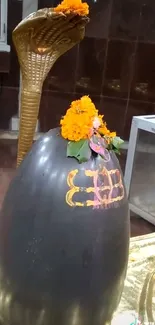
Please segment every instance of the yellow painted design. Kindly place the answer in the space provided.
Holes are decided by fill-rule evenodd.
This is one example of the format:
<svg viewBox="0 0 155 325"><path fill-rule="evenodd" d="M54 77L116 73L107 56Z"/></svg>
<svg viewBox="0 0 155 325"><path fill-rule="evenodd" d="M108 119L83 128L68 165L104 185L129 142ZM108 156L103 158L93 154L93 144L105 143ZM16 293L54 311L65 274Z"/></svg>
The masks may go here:
<svg viewBox="0 0 155 325"><path fill-rule="evenodd" d="M67 178L67 183L70 189L66 195L66 201L69 206L74 207L85 207L83 206L92 207L107 207L113 203L121 201L124 197L124 188L121 175L118 169L107 170L106 166L100 169L95 171L89 170L85 170L84 173L86 177L91 177L93 180L93 186L86 188L81 186L77 186L74 184L76 176L78 175L79 171L78 169L70 171ZM82 202L78 201L74 201L73 198L75 194L81 192L90 193L94 193L94 200L87 200ZM117 193L114 196L114 191Z"/></svg>

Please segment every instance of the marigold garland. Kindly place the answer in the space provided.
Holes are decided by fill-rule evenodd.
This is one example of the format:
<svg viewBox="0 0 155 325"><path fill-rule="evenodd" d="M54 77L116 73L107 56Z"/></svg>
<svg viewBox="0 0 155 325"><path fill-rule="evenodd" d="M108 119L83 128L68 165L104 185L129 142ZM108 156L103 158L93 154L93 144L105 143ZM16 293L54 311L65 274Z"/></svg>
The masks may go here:
<svg viewBox="0 0 155 325"><path fill-rule="evenodd" d="M87 3L85 1L83 4L81 0L64 0L55 8L54 9L55 12L61 12L65 14L69 14L73 13L81 16L85 16L89 14L89 7Z"/></svg>
<svg viewBox="0 0 155 325"><path fill-rule="evenodd" d="M94 104L89 97L90 96L83 96L80 100L76 100L72 102L70 107L67 111L65 116L61 119L60 123L61 127L61 133L62 137L70 141L79 141L83 139L87 139L91 137L94 131L94 129L98 130L99 133L104 136L111 137L115 137L117 133L113 132L112 133L107 129L105 121L104 123L103 120L103 115L99 115L97 110ZM94 125L96 121L97 127L94 128Z"/></svg>
<svg viewBox="0 0 155 325"><path fill-rule="evenodd" d="M83 96L81 99L73 101L67 111L65 116L60 120L61 132L61 136L65 139L69 141L67 147L67 157L73 157L77 159L80 163L88 161L90 158L93 151L98 154L104 159L107 154L107 150L112 150L119 154L119 150L123 140L116 136L116 132L111 132L109 131L105 122L103 119L104 116L99 114L99 113L91 99L87 96Z"/></svg>

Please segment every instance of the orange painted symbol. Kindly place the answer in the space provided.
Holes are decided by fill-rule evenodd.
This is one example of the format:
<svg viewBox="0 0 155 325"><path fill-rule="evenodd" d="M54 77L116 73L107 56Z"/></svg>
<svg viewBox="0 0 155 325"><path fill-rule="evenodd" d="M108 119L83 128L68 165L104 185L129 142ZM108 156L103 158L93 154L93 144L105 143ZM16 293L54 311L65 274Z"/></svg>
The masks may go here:
<svg viewBox="0 0 155 325"><path fill-rule="evenodd" d="M124 188L121 175L118 169L106 170L108 168L104 167L96 171L88 170L84 171L85 176L92 178L93 182L92 187L85 188L85 187L75 186L75 182L78 177L79 170L78 169L70 171L67 178L67 183L70 189L66 195L66 201L69 206L74 207L85 207L83 206L92 207L102 207L106 208L117 202L121 201L124 197ZM78 201L72 201L75 194L81 192L90 193L94 193L94 200L87 200L82 202Z"/></svg>

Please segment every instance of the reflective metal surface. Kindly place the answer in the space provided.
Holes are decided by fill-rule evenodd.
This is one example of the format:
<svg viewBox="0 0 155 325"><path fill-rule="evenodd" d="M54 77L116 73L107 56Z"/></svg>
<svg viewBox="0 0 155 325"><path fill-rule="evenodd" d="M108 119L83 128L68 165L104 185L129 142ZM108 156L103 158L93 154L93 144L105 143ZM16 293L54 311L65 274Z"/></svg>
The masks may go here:
<svg viewBox="0 0 155 325"><path fill-rule="evenodd" d="M54 129L37 141L16 172L16 176L12 182L4 202L0 218L0 258L3 290L2 301L3 316L5 320L9 317L9 324L77 325L104 325L110 322L113 314L120 300L126 272L128 257L129 233L129 222L128 205L124 189L122 176L117 158L114 154L110 153L109 161L105 162L102 158L93 157L90 161L80 164L74 159L66 157L67 142L59 136L59 129ZM85 202L91 202L90 207Z"/></svg>

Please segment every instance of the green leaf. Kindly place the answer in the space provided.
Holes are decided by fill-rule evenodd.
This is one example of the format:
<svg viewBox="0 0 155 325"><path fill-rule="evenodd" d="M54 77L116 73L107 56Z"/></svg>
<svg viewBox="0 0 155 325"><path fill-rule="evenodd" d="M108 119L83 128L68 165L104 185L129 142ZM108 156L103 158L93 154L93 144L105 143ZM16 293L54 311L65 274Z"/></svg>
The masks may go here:
<svg viewBox="0 0 155 325"><path fill-rule="evenodd" d="M120 155L120 150L114 147L113 146L113 150L116 154Z"/></svg>
<svg viewBox="0 0 155 325"><path fill-rule="evenodd" d="M124 142L120 137L114 137L112 141L112 144L115 148L119 150L121 146Z"/></svg>
<svg viewBox="0 0 155 325"><path fill-rule="evenodd" d="M91 149L90 149L88 140L81 140L77 142L68 142L67 149L67 157L72 157L76 158L79 162L80 163L85 162L89 160L91 156Z"/></svg>
<svg viewBox="0 0 155 325"><path fill-rule="evenodd" d="M68 142L67 149L67 157L76 157L78 153L81 148L82 145L84 144L85 140L81 140L77 142L72 141Z"/></svg>

